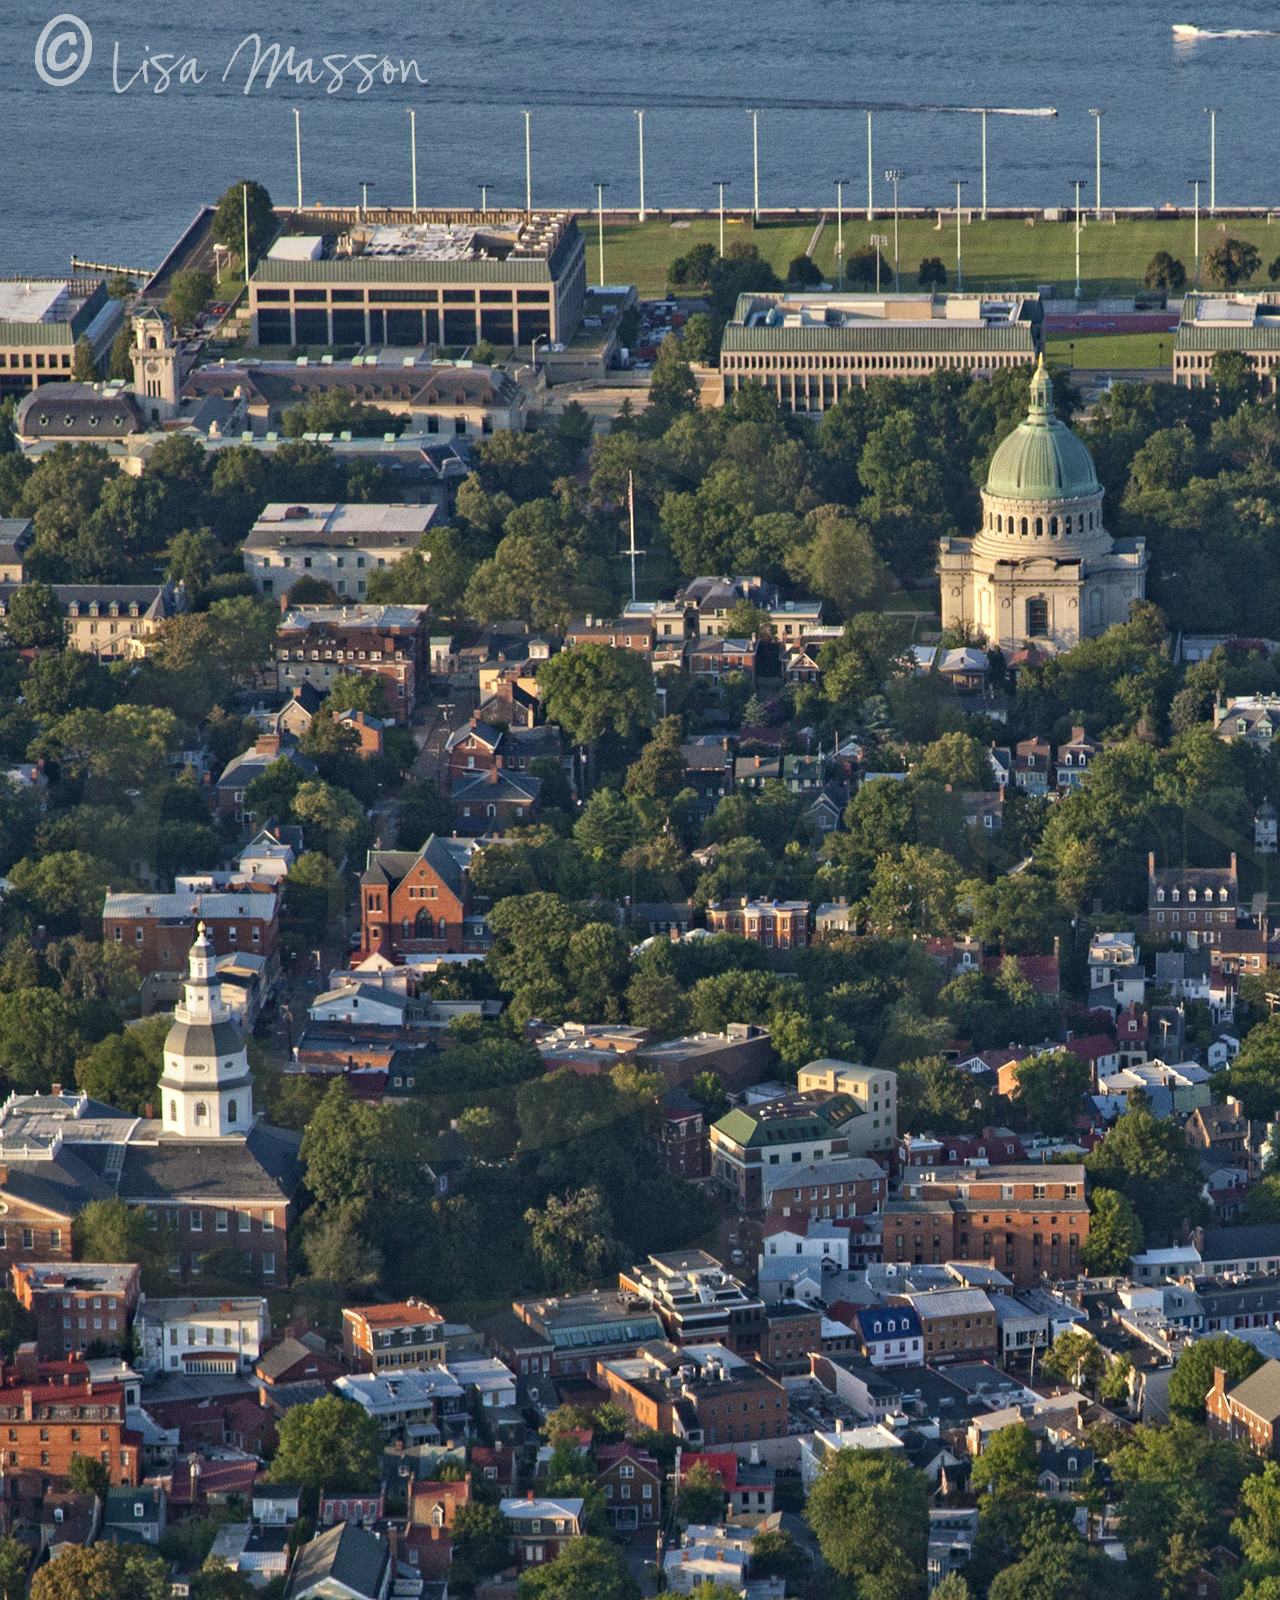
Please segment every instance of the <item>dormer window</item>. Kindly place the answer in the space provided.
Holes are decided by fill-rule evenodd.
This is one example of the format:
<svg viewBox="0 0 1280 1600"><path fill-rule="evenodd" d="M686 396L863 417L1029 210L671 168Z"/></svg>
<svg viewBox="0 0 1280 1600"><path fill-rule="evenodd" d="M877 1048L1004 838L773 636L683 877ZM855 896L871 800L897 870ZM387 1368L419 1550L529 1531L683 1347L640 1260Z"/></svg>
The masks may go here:
<svg viewBox="0 0 1280 1600"><path fill-rule="evenodd" d="M1222 887L1219 891L1219 899L1221 903L1226 903L1228 899L1228 891L1226 887Z"/></svg>
<svg viewBox="0 0 1280 1600"><path fill-rule="evenodd" d="M1172 892L1172 900L1174 904L1179 904L1181 897L1180 891L1178 888L1174 888Z"/></svg>
<svg viewBox="0 0 1280 1600"><path fill-rule="evenodd" d="M1197 899L1197 891L1192 887L1188 892L1188 901L1191 903L1196 903Z"/></svg>
<svg viewBox="0 0 1280 1600"><path fill-rule="evenodd" d="M1236 726L1238 734L1243 735L1247 734L1248 730L1247 719L1238 717Z"/></svg>
<svg viewBox="0 0 1280 1600"><path fill-rule="evenodd" d="M1166 896L1164 888L1157 889L1156 898L1158 904L1164 904Z"/></svg>

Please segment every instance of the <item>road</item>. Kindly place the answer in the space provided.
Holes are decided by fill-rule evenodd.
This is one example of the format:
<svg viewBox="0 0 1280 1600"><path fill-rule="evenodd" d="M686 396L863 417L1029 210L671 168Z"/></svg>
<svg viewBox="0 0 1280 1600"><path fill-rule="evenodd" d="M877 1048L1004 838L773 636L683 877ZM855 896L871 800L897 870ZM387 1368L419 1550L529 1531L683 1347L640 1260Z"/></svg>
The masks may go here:
<svg viewBox="0 0 1280 1600"><path fill-rule="evenodd" d="M419 739L420 753L411 773L412 778L441 782L444 768L444 748L451 733L468 721L477 703L478 691L458 678L453 678L447 691L441 690L442 699L426 707L421 730L415 729L415 739Z"/></svg>

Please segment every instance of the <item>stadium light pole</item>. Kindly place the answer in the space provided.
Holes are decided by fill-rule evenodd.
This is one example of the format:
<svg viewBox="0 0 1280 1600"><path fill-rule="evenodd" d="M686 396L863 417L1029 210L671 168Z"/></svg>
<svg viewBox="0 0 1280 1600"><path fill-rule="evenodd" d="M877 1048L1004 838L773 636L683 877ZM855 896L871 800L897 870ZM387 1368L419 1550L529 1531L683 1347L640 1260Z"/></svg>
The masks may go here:
<svg viewBox="0 0 1280 1600"><path fill-rule="evenodd" d="M758 124L759 110L751 109L746 113L752 117L753 125L753 223L758 225L760 216L759 185L758 132Z"/></svg>
<svg viewBox="0 0 1280 1600"><path fill-rule="evenodd" d="M598 193L598 237L599 259L599 286L603 289L605 285L604 258L603 189L610 186L609 182L597 181L595 185Z"/></svg>
<svg viewBox="0 0 1280 1600"><path fill-rule="evenodd" d="M301 212L303 208L303 195L300 126L300 111L295 107L293 113L295 120L296 179L297 191L297 209Z"/></svg>
<svg viewBox="0 0 1280 1600"><path fill-rule="evenodd" d="M1087 180L1075 179L1069 181L1074 185L1075 191L1075 297L1078 302L1082 297L1080 263L1081 214L1080 191Z"/></svg>
<svg viewBox="0 0 1280 1600"><path fill-rule="evenodd" d="M531 139L530 124L531 114L530 110L524 110L522 114L525 121L526 171L526 217L531 217L532 210L531 199Z"/></svg>
<svg viewBox="0 0 1280 1600"><path fill-rule="evenodd" d="M899 205L898 184L906 175L903 169L892 168L885 171L885 178L893 184L894 194L894 287L895 293L900 292L899 256Z"/></svg>
<svg viewBox="0 0 1280 1600"><path fill-rule="evenodd" d="M645 186L644 151L644 109L639 109L634 112L638 120L639 174L639 203L638 222L642 224L646 221Z"/></svg>
<svg viewBox="0 0 1280 1600"><path fill-rule="evenodd" d="M1198 178L1187 181L1194 191L1194 287L1199 288L1200 257L1199 252L1200 186L1204 180Z"/></svg>
<svg viewBox="0 0 1280 1600"><path fill-rule="evenodd" d="M1211 217L1216 215L1216 116L1221 108L1207 107L1204 109L1211 119L1210 164L1210 186L1209 209Z"/></svg>
<svg viewBox="0 0 1280 1600"><path fill-rule="evenodd" d="M1089 113L1095 120L1095 220L1100 223L1102 219L1101 196L1101 118L1106 112L1101 108L1090 108Z"/></svg>
<svg viewBox="0 0 1280 1600"><path fill-rule="evenodd" d="M872 111L867 111L867 180L868 184L866 221L871 222L875 221L873 186L872 127Z"/></svg>
<svg viewBox="0 0 1280 1600"><path fill-rule="evenodd" d="M843 221L842 193L844 185L847 180L833 180L837 189L837 245L836 249L838 272L838 292L843 292L843 233L842 229Z"/></svg>
<svg viewBox="0 0 1280 1600"><path fill-rule="evenodd" d="M724 259L724 230L725 224L724 201L724 188L731 186L731 180L713 180L713 185L719 187L719 256Z"/></svg>
<svg viewBox="0 0 1280 1600"><path fill-rule="evenodd" d="M418 207L417 155L416 146L416 110L411 108L408 112L411 124L411 169L412 191L412 210L416 217Z"/></svg>
<svg viewBox="0 0 1280 1600"><path fill-rule="evenodd" d="M961 189L969 184L967 180L949 180L955 184L957 199L956 203L957 217L957 290L961 291L963 287L962 264L961 209Z"/></svg>

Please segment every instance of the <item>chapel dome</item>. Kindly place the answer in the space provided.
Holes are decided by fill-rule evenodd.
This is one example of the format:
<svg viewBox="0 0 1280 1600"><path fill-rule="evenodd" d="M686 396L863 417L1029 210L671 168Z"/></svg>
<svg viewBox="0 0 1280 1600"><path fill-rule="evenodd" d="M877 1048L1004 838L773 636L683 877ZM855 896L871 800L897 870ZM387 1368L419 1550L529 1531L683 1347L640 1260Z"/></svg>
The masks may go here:
<svg viewBox="0 0 1280 1600"><path fill-rule="evenodd" d="M1053 415L1051 381L1041 359L1031 382L1030 407L1026 419L999 445L992 459L985 492L996 499L1039 501L1073 499L1101 492L1089 450L1079 437Z"/></svg>

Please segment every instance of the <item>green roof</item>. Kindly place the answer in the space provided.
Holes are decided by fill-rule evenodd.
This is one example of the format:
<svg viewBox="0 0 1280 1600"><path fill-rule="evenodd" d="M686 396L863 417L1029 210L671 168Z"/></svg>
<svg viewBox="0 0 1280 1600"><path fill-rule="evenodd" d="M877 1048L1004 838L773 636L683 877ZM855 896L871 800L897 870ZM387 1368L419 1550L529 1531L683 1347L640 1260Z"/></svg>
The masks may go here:
<svg viewBox="0 0 1280 1600"><path fill-rule="evenodd" d="M1182 322L1178 328L1174 348L1176 352L1280 350L1280 325L1236 324L1227 323L1203 325Z"/></svg>
<svg viewBox="0 0 1280 1600"><path fill-rule="evenodd" d="M834 1128L861 1114L861 1109L848 1095L838 1094L818 1105L797 1105L793 1115L764 1117L742 1108L733 1108L713 1125L723 1136L746 1148L760 1148L779 1143L789 1144L815 1137L828 1137ZM766 1111L768 1106L760 1106L759 1111Z"/></svg>
<svg viewBox="0 0 1280 1600"><path fill-rule="evenodd" d="M980 328L951 325L940 319L933 323L900 323L868 320L855 326L806 326L798 327L727 324L722 337L722 350L733 352L916 352L924 350L942 353L1033 353L1032 331L1028 322Z"/></svg>
<svg viewBox="0 0 1280 1600"><path fill-rule="evenodd" d="M1001 498L1034 500L1068 499L1100 492L1092 458L1085 444L1055 416L1052 407L1052 384L1041 360L1032 381L1029 413L1026 419L999 445L992 459L986 486L988 493Z"/></svg>

